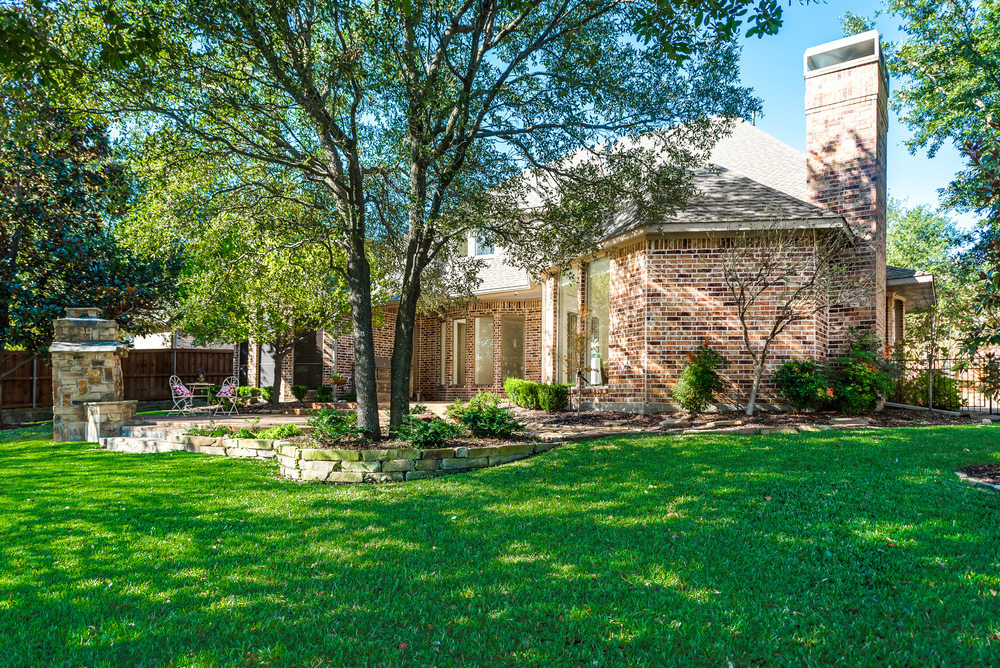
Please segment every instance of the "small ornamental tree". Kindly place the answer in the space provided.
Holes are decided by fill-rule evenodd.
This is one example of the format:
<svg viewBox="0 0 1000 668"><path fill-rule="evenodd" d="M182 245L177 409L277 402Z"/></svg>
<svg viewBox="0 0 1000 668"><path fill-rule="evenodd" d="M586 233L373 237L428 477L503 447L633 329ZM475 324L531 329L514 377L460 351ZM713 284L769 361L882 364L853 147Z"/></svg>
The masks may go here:
<svg viewBox="0 0 1000 668"><path fill-rule="evenodd" d="M702 258L713 272L720 263L724 287L735 309L745 350L753 364L753 378L746 413L752 417L772 345L789 327L808 319L833 305L876 299L873 277L851 275L850 260L858 251L854 248L855 236L843 230L806 231L786 228L772 222L748 229L733 230L730 236L720 239L718 252Z"/></svg>

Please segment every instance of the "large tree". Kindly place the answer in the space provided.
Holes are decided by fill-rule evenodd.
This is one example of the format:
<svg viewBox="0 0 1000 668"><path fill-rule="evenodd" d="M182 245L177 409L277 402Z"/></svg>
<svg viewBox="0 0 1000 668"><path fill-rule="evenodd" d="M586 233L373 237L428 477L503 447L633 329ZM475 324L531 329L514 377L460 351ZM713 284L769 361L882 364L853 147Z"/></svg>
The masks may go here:
<svg viewBox="0 0 1000 668"><path fill-rule="evenodd" d="M431 3L222 0L195 3L132 1L106 20L106 5L85 2L32 4L30 11L55 56L113 110L184 136L207 159L235 157L297 171L300 180L326 189L334 205L350 296L361 426L378 435L371 315L371 243L394 244L400 258L399 301L392 366L392 423L399 423L404 412L415 313L421 296L423 272L450 251L452 239L478 227L523 251L520 261L536 268L593 249L613 208L625 200L652 217L680 206L692 192L685 168L698 164L726 124L706 122L710 115L737 116L755 110L749 91L735 85L738 54L731 41L746 19L757 35L776 31L782 10L774 0L641 0L637 2L577 0L469 0ZM134 58L109 64L105 53L109 35ZM119 25L158 26L156 40L139 30L133 43ZM520 209L528 189L541 194L528 217ZM567 161L566 157L583 146L599 159ZM646 142L615 141L654 132ZM152 45L150 57L135 56Z"/></svg>
<svg viewBox="0 0 1000 668"><path fill-rule="evenodd" d="M172 313L173 324L202 342L251 340L270 346L275 365L271 403L279 403L282 364L298 342L318 329L340 332L348 312L346 281L330 268L343 267L342 252L330 238L329 207L316 200L324 192L296 191L285 170L234 159L206 164L174 140L167 151L163 146L137 145L132 150L134 165L144 176L145 186L123 227L122 236L142 252L155 253L158 248L183 246L186 260L181 276L179 305Z"/></svg>

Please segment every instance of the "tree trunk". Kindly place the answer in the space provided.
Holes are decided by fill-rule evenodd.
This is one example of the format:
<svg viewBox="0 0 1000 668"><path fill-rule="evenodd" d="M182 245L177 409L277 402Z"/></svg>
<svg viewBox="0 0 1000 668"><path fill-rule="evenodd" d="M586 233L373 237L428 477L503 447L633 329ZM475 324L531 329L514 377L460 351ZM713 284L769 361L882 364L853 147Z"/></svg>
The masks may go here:
<svg viewBox="0 0 1000 668"><path fill-rule="evenodd" d="M279 408L283 365L284 360L287 356L287 349L281 349L277 343L272 343L274 354L274 369L272 385L272 391L270 403L273 409Z"/></svg>
<svg viewBox="0 0 1000 668"><path fill-rule="evenodd" d="M421 159L423 144L419 138L419 130L412 131L421 124L417 116L411 115L410 124L411 163L410 168L410 199L408 215L408 233L405 265L403 271L400 299L394 331L394 340L391 364L390 397L390 429L394 430L402 425L403 417L409 410L409 382L413 349L413 334L417 304L421 292L420 279L424 265L427 241L425 237L425 205L427 198L426 168ZM416 109L411 104L411 112Z"/></svg>
<svg viewBox="0 0 1000 668"><path fill-rule="evenodd" d="M375 440L381 440L378 411L375 360L372 321L371 282L370 267L364 252L364 239L355 239L355 244L348 258L348 274L350 281L349 301L351 308L354 354L354 385L357 396L357 413L358 425L368 438Z"/></svg>
<svg viewBox="0 0 1000 668"><path fill-rule="evenodd" d="M761 362L754 371L754 379L750 395L746 412L746 416L753 416L755 411L756 401L759 392L759 388L761 383L764 369L763 357Z"/></svg>
<svg viewBox="0 0 1000 668"><path fill-rule="evenodd" d="M409 381L411 370L413 350L413 336L417 303L420 291L418 281L411 280L409 286L405 286L401 295L394 332L394 342L391 363L390 402L390 429L394 430L402 425L403 418L409 411Z"/></svg>

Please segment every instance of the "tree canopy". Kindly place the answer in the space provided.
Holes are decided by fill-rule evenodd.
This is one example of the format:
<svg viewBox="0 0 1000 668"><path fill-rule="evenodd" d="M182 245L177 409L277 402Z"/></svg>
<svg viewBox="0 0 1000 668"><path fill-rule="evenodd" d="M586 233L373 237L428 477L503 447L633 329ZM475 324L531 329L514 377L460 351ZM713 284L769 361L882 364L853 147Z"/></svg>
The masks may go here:
<svg viewBox="0 0 1000 668"><path fill-rule="evenodd" d="M378 435L371 322L373 244L391 249L398 262L399 305L393 354L392 423L397 424L405 410L414 318L421 296L424 272L448 263L454 239L475 230L506 243L516 264L536 271L596 249L606 222L623 202L652 218L677 210L692 193L688 169L701 163L730 120L759 110L749 90L738 86L736 34L771 35L780 27L782 8L776 0L642 0L638 1L448 0L433 3L293 0L130 0L116 4L30 1L0 15L0 25L22 51L6 56L20 64L39 62L47 79L70 78L89 94L81 104L114 115L129 126L183 145L190 157L206 164L234 161L278 171L293 194L310 191L335 214L328 217L348 289L358 370L359 425ZM260 185L235 169L229 189Z"/></svg>

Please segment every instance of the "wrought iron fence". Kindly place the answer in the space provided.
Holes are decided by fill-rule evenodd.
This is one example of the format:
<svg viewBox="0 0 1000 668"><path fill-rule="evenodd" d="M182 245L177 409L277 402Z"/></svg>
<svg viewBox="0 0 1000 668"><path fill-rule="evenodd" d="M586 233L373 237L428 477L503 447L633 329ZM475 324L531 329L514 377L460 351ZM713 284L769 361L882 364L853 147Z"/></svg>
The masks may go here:
<svg viewBox="0 0 1000 668"><path fill-rule="evenodd" d="M931 407L940 409L1000 414L1000 402L996 395L991 395L986 380L989 370L986 363L980 360L935 357L929 366L928 359L908 359L903 361L904 373L897 385L896 402L928 407L928 377L934 378Z"/></svg>

